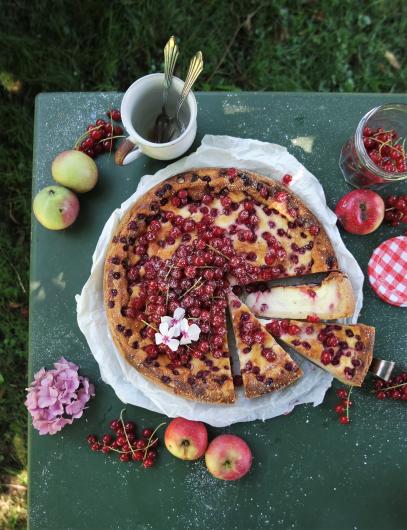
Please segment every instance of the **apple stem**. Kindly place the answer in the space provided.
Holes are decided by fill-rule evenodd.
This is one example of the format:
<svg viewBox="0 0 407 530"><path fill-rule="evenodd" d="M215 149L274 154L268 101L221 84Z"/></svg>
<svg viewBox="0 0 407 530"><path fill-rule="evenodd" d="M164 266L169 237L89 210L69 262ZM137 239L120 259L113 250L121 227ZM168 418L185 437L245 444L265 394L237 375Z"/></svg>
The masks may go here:
<svg viewBox="0 0 407 530"><path fill-rule="evenodd" d="M190 442L187 440L183 440L181 443L182 448L183 447L184 456L186 459L187 455L188 447L190 446Z"/></svg>
<svg viewBox="0 0 407 530"><path fill-rule="evenodd" d="M360 203L359 208L360 208L362 221L366 221L368 217L366 216L366 212L367 208L365 203Z"/></svg>

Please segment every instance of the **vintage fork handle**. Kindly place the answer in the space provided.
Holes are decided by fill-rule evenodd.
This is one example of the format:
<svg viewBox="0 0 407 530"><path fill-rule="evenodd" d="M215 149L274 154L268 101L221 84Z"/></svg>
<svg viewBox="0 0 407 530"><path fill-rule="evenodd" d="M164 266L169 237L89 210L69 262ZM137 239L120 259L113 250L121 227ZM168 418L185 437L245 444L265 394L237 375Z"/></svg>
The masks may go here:
<svg viewBox="0 0 407 530"><path fill-rule="evenodd" d="M174 36L171 36L165 46L164 51L164 80L163 103L163 109L166 109L167 102L169 89L171 85L173 73L177 59L178 59L179 51Z"/></svg>
<svg viewBox="0 0 407 530"><path fill-rule="evenodd" d="M176 119L178 122L178 115L180 110L194 83L202 71L203 69L203 59L202 52L198 51L192 59L190 63L187 75L180 97L178 101L176 113Z"/></svg>

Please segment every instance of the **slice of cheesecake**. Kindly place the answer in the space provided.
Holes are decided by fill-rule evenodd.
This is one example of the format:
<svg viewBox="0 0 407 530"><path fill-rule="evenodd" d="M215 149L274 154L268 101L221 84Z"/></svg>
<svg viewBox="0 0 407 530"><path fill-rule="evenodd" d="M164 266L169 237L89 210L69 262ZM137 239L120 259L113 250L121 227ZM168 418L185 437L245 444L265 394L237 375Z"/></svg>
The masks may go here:
<svg viewBox="0 0 407 530"><path fill-rule="evenodd" d="M239 300L231 291L228 295L229 306L239 359L242 378L246 397L253 398L281 389L291 384L303 375L302 371L289 355L275 340L272 336L253 314L246 305Z"/></svg>
<svg viewBox="0 0 407 530"><path fill-rule="evenodd" d="M320 285L315 284L282 286L276 286L262 292L258 291L247 295L246 304L257 316L272 318L287 318L306 319L310 316L328 320L352 316L355 308L355 299L352 287L348 278L340 272L329 273Z"/></svg>
<svg viewBox="0 0 407 530"><path fill-rule="evenodd" d="M266 325L266 329L276 338L290 346L298 353L327 371L334 377L348 385L361 386L371 363L372 359L375 335L375 328L361 324L351 325L346 325L319 323L311 323L294 320L274 320Z"/></svg>

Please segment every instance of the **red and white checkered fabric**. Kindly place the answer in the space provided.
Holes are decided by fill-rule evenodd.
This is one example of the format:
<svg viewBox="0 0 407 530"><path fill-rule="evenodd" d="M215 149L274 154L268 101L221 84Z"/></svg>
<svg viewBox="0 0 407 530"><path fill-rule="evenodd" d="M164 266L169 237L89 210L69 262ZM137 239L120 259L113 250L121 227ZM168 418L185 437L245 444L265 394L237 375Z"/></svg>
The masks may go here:
<svg viewBox="0 0 407 530"><path fill-rule="evenodd" d="M403 236L399 236L388 240L375 249L370 259L368 266L368 274L370 283L378 296L384 301L392 305L403 307L407 307L407 237Z"/></svg>

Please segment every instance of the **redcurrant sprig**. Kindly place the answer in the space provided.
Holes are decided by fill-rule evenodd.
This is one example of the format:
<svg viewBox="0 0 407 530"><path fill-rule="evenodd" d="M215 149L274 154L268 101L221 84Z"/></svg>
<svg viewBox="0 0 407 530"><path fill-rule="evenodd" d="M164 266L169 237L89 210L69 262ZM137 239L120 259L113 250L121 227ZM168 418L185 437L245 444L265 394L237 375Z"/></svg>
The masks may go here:
<svg viewBox="0 0 407 530"><path fill-rule="evenodd" d="M135 461L140 461L145 468L153 467L157 454L157 448L159 440L156 436L157 431L166 423L162 423L154 429L147 428L143 429L142 434L143 438L136 439L135 428L134 422L124 420L123 415L126 410L122 409L119 418L115 419L110 422L110 427L115 435L104 434L100 442L95 435L90 435L86 438L92 451L99 452L106 454L113 452L117 453L120 461L124 462Z"/></svg>
<svg viewBox="0 0 407 530"><path fill-rule="evenodd" d="M363 131L363 142L368 155L375 164L386 171L393 173L402 173L406 172L407 166L405 143L398 135L396 131L392 129L387 131L383 128L373 129L369 127L365 127Z"/></svg>
<svg viewBox="0 0 407 530"><path fill-rule="evenodd" d="M391 226L395 227L402 223L407 223L407 195L390 195L384 199L386 208L384 218Z"/></svg>
<svg viewBox="0 0 407 530"><path fill-rule="evenodd" d="M382 378L377 378L374 384L374 391L376 395L377 399L382 400L389 398L394 400L398 400L407 401L407 372L401 372L400 374L386 382Z"/></svg>
<svg viewBox="0 0 407 530"><path fill-rule="evenodd" d="M349 387L349 389L343 388L339 389L336 393L339 398L341 399L340 403L335 406L334 410L339 416L339 422L344 425L349 424L350 420L349 409L352 404L350 400L351 393L352 391L352 387Z"/></svg>
<svg viewBox="0 0 407 530"><path fill-rule="evenodd" d="M114 146L115 139L123 137L123 131L122 127L113 123L113 121L121 121L120 111L117 109L111 109L106 113L109 118L109 123L102 119L98 119L95 124L89 124L87 127L85 132L79 136L74 145L74 149L85 152L90 157L94 158L105 152L111 152Z"/></svg>

